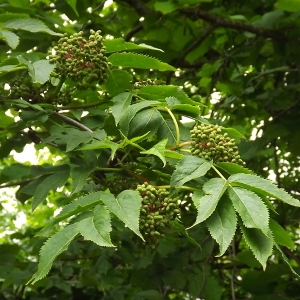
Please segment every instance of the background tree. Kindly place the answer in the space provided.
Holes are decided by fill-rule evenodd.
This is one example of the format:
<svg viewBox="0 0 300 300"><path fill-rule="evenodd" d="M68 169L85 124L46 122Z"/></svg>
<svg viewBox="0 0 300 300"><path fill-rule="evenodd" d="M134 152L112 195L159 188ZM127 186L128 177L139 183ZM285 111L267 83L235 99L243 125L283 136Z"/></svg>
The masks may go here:
<svg viewBox="0 0 300 300"><path fill-rule="evenodd" d="M2 1L0 12L1 61L0 65L1 95L0 127L1 163L0 188L9 194L1 194L0 277L0 296L4 299L213 299L298 299L300 287L296 273L299 269L299 182L299 66L298 43L300 3L291 0L238 2L234 1L70 1L10 1ZM40 161L36 164L20 163L14 158L13 151L20 152L33 144ZM12 197L8 187L14 187L14 212L9 212L7 203ZM22 212L27 222L20 228L15 224ZM275 180L279 188L254 174ZM234 147L238 144L239 155Z"/></svg>

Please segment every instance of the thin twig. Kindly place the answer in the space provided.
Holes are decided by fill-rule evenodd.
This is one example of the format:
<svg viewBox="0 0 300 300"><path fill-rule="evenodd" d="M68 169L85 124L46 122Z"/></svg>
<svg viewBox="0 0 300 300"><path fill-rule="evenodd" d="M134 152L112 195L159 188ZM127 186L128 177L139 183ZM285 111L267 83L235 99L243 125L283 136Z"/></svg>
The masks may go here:
<svg viewBox="0 0 300 300"><path fill-rule="evenodd" d="M54 115L60 118L66 122L67 123L75 126L80 129L81 129L90 133L93 133L93 131L84 125L75 120L64 115L60 114L57 112L53 112L53 116Z"/></svg>
<svg viewBox="0 0 300 300"><path fill-rule="evenodd" d="M18 186L24 184L25 184L34 180L40 177L35 177L33 178L27 179L19 181L9 183L1 185L0 184L0 189L8 187Z"/></svg>

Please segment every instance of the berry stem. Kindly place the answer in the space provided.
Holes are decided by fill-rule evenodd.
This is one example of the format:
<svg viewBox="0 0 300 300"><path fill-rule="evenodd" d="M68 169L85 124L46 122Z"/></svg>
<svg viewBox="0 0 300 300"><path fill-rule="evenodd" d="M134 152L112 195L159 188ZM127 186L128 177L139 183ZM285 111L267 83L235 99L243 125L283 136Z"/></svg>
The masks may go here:
<svg viewBox="0 0 300 300"><path fill-rule="evenodd" d="M195 191L199 190L198 189L190 187L184 186L182 186L178 189L182 190ZM162 188L166 189L170 189L172 187L169 185L165 185L161 186L153 186L158 189L164 189Z"/></svg>
<svg viewBox="0 0 300 300"><path fill-rule="evenodd" d="M177 147L180 143L180 132L178 124L176 119L174 115L171 110L167 107L165 107L165 110L168 112L172 119L175 127L176 133L176 145Z"/></svg>
<svg viewBox="0 0 300 300"><path fill-rule="evenodd" d="M188 142L184 142L179 144L175 146L173 146L167 149L170 150L175 150L179 148L181 148L185 146L189 145L193 142L189 141Z"/></svg>

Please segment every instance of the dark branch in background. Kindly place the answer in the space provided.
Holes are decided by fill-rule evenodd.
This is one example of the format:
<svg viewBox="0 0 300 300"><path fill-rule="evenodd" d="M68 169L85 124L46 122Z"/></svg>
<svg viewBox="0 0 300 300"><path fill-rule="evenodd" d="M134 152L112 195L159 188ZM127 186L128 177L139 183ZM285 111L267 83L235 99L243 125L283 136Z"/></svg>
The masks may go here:
<svg viewBox="0 0 300 300"><path fill-rule="evenodd" d="M215 15L200 9L192 8L183 8L179 10L179 11L186 15L193 20L202 19L212 23L217 26L230 28L235 29L241 31L245 31L250 32L256 34L260 36L276 39L284 39L284 35L280 32L276 31L277 30L266 29L249 24L239 21L235 21L218 16Z"/></svg>
<svg viewBox="0 0 300 300"><path fill-rule="evenodd" d="M129 32L124 36L124 40L128 42L135 34L143 29L142 23L141 23L136 26Z"/></svg>
<svg viewBox="0 0 300 300"><path fill-rule="evenodd" d="M10 187L22 185L30 182L40 177L35 177L33 178L27 179L19 181L9 183L1 185L0 184L0 189L8 187Z"/></svg>
<svg viewBox="0 0 300 300"><path fill-rule="evenodd" d="M174 63L175 67L179 67L184 60L184 59L188 54L202 43L213 31L216 27L215 25L212 25L208 27L205 32L188 47L182 52L179 58L175 64Z"/></svg>
<svg viewBox="0 0 300 300"><path fill-rule="evenodd" d="M150 13L151 11L150 9L146 7L143 1L135 0L129 0L125 1L117 1L115 2L120 2L124 4L126 3L126 4L132 8L134 8L136 11L140 16L144 16Z"/></svg>

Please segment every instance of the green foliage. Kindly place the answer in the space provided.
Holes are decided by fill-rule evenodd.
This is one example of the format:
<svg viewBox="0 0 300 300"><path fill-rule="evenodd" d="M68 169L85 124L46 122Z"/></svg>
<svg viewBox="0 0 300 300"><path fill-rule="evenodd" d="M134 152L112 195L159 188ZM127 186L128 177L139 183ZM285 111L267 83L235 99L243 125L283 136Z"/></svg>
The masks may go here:
<svg viewBox="0 0 300 300"><path fill-rule="evenodd" d="M297 299L299 287L298 227L300 202L299 197L299 86L298 23L299 3L289 0L241 3L226 1L79 1L44 1L10 0L0 7L0 87L1 91L0 102L0 188L4 191L0 198L0 298L7 299L202 299L211 300L234 299ZM27 154L29 148L38 156L36 162L31 162L32 156ZM27 220L18 226L21 217Z"/></svg>

